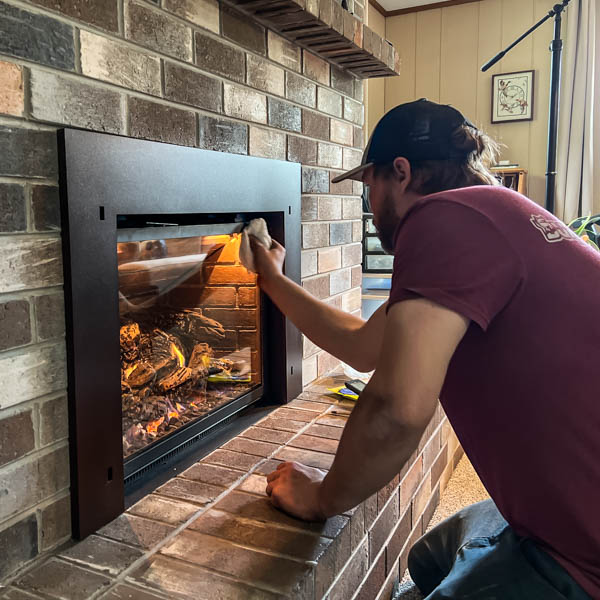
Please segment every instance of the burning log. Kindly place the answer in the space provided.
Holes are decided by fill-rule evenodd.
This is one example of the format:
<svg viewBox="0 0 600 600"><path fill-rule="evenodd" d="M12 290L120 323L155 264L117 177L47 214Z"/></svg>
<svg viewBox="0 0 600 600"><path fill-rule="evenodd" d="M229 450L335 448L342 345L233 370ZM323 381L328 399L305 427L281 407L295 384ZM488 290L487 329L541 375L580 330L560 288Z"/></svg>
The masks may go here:
<svg viewBox="0 0 600 600"><path fill-rule="evenodd" d="M141 333L138 323L130 323L122 326L120 329L120 344L121 360L127 362L132 362L138 358Z"/></svg>
<svg viewBox="0 0 600 600"><path fill-rule="evenodd" d="M138 390L137 394L140 400L145 400L151 395L152 391L151 387L146 387L139 390Z"/></svg>
<svg viewBox="0 0 600 600"><path fill-rule="evenodd" d="M151 311L139 316L140 322L147 329L156 328L167 331L178 340L179 344L183 344L188 355L191 354L196 344L202 342L213 345L225 339L226 335L223 326L219 322L204 316L200 310L187 309L178 311L163 309L159 311Z"/></svg>
<svg viewBox="0 0 600 600"><path fill-rule="evenodd" d="M157 377L157 372L153 366L147 362L141 361L134 366L132 371L127 376L125 383L131 388L140 388L144 386L151 385Z"/></svg>
<svg viewBox="0 0 600 600"><path fill-rule="evenodd" d="M200 343L195 346L187 366L192 369L196 383L197 381L204 380L215 371L210 369L213 353L212 348L205 343Z"/></svg>
<svg viewBox="0 0 600 600"><path fill-rule="evenodd" d="M213 354L212 348L208 344L204 343L197 343L194 347L189 360L188 366L193 369L198 369L202 367L206 368L210 365L210 361Z"/></svg>
<svg viewBox="0 0 600 600"><path fill-rule="evenodd" d="M155 328L149 336L142 335L142 340L140 354L142 358L155 372L158 380L170 375L170 373L185 363L185 359L183 355L183 347L176 337L162 330Z"/></svg>
<svg viewBox="0 0 600 600"><path fill-rule="evenodd" d="M124 455L128 456L163 436L208 413L240 392L228 388L226 383L220 383L218 388L211 387L209 375L219 373L229 374L240 366L226 358L215 358L211 344L218 343L226 337L225 331L221 324L204 316L200 310L178 310L158 308L138 313L139 321L125 323L121 329L121 379L123 418L123 441Z"/></svg>
<svg viewBox="0 0 600 600"><path fill-rule="evenodd" d="M184 349L178 337L161 329L155 328L152 332L150 340L150 354L152 358L157 361L164 359L178 358L177 354L184 355Z"/></svg>
<svg viewBox="0 0 600 600"><path fill-rule="evenodd" d="M179 367L166 376L160 379L157 385L158 390L162 392L166 392L184 384L191 379L193 374L192 369L185 367Z"/></svg>
<svg viewBox="0 0 600 600"><path fill-rule="evenodd" d="M225 331L222 325L217 321L204 316L199 310L186 310L175 313L175 321L173 329L174 333L183 336L188 336L192 338L195 344L197 340L203 340L207 342L221 340L225 338Z"/></svg>

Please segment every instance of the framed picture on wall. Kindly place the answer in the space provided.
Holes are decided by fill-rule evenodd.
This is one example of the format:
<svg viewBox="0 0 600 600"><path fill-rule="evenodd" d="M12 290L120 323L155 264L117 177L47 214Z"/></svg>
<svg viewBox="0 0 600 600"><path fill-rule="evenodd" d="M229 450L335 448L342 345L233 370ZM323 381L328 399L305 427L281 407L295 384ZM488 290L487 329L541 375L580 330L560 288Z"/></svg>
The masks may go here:
<svg viewBox="0 0 600 600"><path fill-rule="evenodd" d="M497 123L533 120L534 84L535 71L522 71L495 75L492 79L492 123Z"/></svg>

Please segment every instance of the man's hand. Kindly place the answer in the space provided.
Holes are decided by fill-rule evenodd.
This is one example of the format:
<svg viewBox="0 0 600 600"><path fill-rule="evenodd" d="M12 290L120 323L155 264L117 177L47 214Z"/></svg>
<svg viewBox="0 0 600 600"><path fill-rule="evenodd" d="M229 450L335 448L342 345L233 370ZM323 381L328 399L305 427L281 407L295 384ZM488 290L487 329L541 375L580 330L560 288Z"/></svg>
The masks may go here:
<svg viewBox="0 0 600 600"><path fill-rule="evenodd" d="M362 372L373 369L379 354L385 323L385 307L381 307L367 322L357 316L343 311L318 299L291 278L300 265L288 263L287 276L283 274L284 261L286 257L285 250L278 242L274 241L268 250L255 238L250 234L249 241L254 260L254 270L258 273L261 290L266 293L277 307L304 335L321 348Z"/></svg>
<svg viewBox="0 0 600 600"><path fill-rule="evenodd" d="M267 476L268 485L266 491L270 497L273 505L293 516L308 521L323 521L325 517L321 509L319 500L321 483L325 476L325 472L315 468L309 467L293 462L287 462L279 465L276 470Z"/></svg>
<svg viewBox="0 0 600 600"><path fill-rule="evenodd" d="M283 266L286 252L284 247L275 240L272 241L272 245L270 249L266 249L253 235L249 236L251 248L253 252L255 265L257 271L261 279L262 284L267 284L283 274Z"/></svg>

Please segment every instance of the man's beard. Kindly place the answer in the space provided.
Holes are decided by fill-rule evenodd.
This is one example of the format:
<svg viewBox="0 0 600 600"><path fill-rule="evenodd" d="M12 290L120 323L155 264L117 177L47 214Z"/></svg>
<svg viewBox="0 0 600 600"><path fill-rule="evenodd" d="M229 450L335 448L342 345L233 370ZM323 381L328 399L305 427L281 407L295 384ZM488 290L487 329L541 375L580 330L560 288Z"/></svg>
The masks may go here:
<svg viewBox="0 0 600 600"><path fill-rule="evenodd" d="M386 195L381 205L381 211L375 216L374 223L384 251L389 254L393 254L394 250L394 236L398 222L398 219L395 207L394 198L390 195Z"/></svg>

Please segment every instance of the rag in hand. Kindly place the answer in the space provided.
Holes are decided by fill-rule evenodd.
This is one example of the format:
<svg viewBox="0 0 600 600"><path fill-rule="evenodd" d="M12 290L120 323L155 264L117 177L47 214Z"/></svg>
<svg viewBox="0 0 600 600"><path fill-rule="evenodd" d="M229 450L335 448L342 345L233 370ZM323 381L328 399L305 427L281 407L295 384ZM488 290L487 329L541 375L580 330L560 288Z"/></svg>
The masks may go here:
<svg viewBox="0 0 600 600"><path fill-rule="evenodd" d="M268 231L267 224L263 218L253 219L242 231L242 237L239 254L241 262L247 270L256 273L253 253L250 244L249 235L254 236L266 249L270 249L272 244L272 239Z"/></svg>

